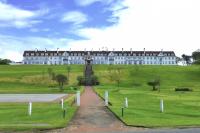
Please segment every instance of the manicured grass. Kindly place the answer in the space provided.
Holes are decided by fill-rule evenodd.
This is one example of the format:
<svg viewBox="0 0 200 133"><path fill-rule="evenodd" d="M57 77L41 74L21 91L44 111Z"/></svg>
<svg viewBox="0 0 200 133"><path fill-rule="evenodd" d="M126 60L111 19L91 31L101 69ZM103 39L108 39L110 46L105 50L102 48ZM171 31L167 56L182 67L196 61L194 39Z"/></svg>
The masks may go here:
<svg viewBox="0 0 200 133"><path fill-rule="evenodd" d="M94 65L93 68L95 73L99 78L101 85L96 87L96 91L103 96L105 90L109 90L109 95L110 101L113 105L108 107L114 112L126 123L129 125L152 127L166 127L189 126L200 126L200 66L194 66L183 67L179 66L137 66L127 65L113 66L116 67L121 67L122 69L120 77L121 77L120 87L117 87L116 83L109 79L108 65ZM82 65L72 65L71 69L69 85L66 85L64 92L60 92L56 82L51 81L48 76L47 70L50 66L57 73L67 74L66 66L57 66L23 65L21 66L0 66L0 93L73 93L77 91L69 86L76 86L77 82L76 77L83 74L84 66ZM27 105L11 104L5 104L6 109L0 109L0 120L0 129L18 129L19 126L13 126L18 120L18 123L46 123L52 125L49 127L43 127L41 129L47 128L62 127L66 124L68 120L60 119L59 107L58 104L46 105L38 104L38 113L36 112L31 119L26 115ZM152 91L152 87L148 86L147 82L159 77L161 82L160 92L156 91ZM125 113L123 119L121 116L121 108L123 105L125 96L129 101L129 108L125 108ZM173 89L177 87L187 87L192 89L192 92L175 92ZM160 113L159 104L160 99L164 99L164 113ZM46 111L46 117L39 113L41 107L49 108L49 111ZM29 127L25 126L21 126L20 129L40 128L42 127ZM12 117L16 116L16 118L11 119L9 115L13 108L15 108ZM73 114L75 109L71 109L72 113ZM41 110L45 112L45 109ZM11 120L9 125L9 119Z"/></svg>
<svg viewBox="0 0 200 133"><path fill-rule="evenodd" d="M71 106L71 101L65 101L65 108L67 109L66 116L67 117L63 118L63 111L59 102L53 103L33 103L32 117L28 115L28 103L0 103L0 131L7 131L36 130L42 130L47 129L60 128L65 127L72 117L77 108L76 106Z"/></svg>
<svg viewBox="0 0 200 133"><path fill-rule="evenodd" d="M105 90L109 90L109 99L112 104L113 105L108 107L128 125L140 126L151 127L166 127L189 126L200 126L200 66L179 67L181 66L140 66L138 71L136 71L134 66L123 66L122 75L122 81L119 88L114 83L110 82L105 76L101 80L104 84L95 88L96 92L97 91L103 98ZM147 82L153 79L158 76L159 76L161 80L161 88L160 92L156 91L152 91L152 87L148 86ZM188 87L194 90L191 92L175 92L174 89L176 87ZM129 102L129 107L124 109L124 117L121 116L121 109L124 105L124 98L127 97ZM164 113L160 113L160 99L164 99ZM101 66L97 66L97 70L101 71ZM133 74L130 76L131 71ZM104 74L106 76L106 70Z"/></svg>
<svg viewBox="0 0 200 133"><path fill-rule="evenodd" d="M75 65L71 66L70 79L68 84L64 86L64 91L60 91L56 82L51 80L47 72L48 68L52 68L56 74L65 74L67 77L67 66L59 66L37 65L21 65L17 66L0 66L0 93L7 94L12 93L17 94L30 94L61 93L74 94L78 90L83 91L83 87L77 86L76 76L83 74L83 65ZM28 103L0 103L0 131L6 131L29 130L38 130L58 128L65 127L74 114L77 108L76 106L71 106L74 99L74 95L65 101L65 105L67 110L66 118L63 118L63 112L59 103L33 103L33 113L31 117L27 114L28 107Z"/></svg>
<svg viewBox="0 0 200 133"><path fill-rule="evenodd" d="M77 91L70 87L73 86L77 86L76 76L84 74L83 73L83 65L72 65L70 74L69 83L68 85L65 85L65 88L63 92L60 92L60 91L56 82L51 80L48 74L48 68L52 68L55 73L57 74L61 73L67 75L67 66L60 66L38 65L20 65L18 66L0 66L0 93L73 93Z"/></svg>

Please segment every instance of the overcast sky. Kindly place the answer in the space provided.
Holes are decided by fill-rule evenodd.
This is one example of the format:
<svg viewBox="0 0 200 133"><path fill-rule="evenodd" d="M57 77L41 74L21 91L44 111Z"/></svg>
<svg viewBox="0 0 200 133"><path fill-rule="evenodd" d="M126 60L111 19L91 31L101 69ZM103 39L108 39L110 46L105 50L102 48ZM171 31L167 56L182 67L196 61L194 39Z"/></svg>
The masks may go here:
<svg viewBox="0 0 200 133"><path fill-rule="evenodd" d="M177 56L181 56L183 53L190 54L194 51L200 48L200 0L0 0L0 58L8 58L17 61L21 61L23 52L25 50L33 50L36 48L43 51L46 47L49 50L55 50L58 48L61 50L84 50L85 48L88 50L92 50L106 49L106 47L110 50L120 50L123 48L129 51L131 47L134 50L142 50L146 47L146 50L174 50Z"/></svg>

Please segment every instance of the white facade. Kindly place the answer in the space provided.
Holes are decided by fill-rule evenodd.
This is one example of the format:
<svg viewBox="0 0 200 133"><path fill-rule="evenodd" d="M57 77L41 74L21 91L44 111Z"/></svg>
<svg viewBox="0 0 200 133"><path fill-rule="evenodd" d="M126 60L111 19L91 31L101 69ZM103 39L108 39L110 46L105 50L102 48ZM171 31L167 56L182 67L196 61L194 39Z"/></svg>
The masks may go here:
<svg viewBox="0 0 200 133"><path fill-rule="evenodd" d="M130 64L153 65L177 65L175 53L172 51L25 51L23 55L24 59L23 60L23 64L44 64L53 65L74 64L85 64L85 60L89 55L92 59L92 63L95 64Z"/></svg>

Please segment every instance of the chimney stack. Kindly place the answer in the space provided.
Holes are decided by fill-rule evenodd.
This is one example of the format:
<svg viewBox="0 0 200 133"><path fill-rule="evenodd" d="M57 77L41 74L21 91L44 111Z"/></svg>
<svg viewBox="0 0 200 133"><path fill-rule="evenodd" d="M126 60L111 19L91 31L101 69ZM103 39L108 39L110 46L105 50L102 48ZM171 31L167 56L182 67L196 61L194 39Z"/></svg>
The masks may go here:
<svg viewBox="0 0 200 133"><path fill-rule="evenodd" d="M47 52L47 49L45 47L45 52Z"/></svg>
<svg viewBox="0 0 200 133"><path fill-rule="evenodd" d="M59 48L57 48L57 49L57 54L59 51L58 52Z"/></svg>

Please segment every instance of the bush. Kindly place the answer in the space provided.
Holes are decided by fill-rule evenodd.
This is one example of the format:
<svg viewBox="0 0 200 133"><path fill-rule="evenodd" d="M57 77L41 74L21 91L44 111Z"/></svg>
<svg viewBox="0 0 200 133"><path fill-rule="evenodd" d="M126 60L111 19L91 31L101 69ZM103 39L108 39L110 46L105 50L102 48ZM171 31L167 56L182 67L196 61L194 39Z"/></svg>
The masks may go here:
<svg viewBox="0 0 200 133"><path fill-rule="evenodd" d="M175 88L175 91L192 91L192 89L190 88Z"/></svg>
<svg viewBox="0 0 200 133"><path fill-rule="evenodd" d="M79 76L77 77L78 85L86 85L86 81L88 83L89 81L90 85L99 85L98 77L94 75L90 76L92 77L86 79L84 76Z"/></svg>
<svg viewBox="0 0 200 133"><path fill-rule="evenodd" d="M85 78L83 76L79 76L77 77L78 85L85 85Z"/></svg>

